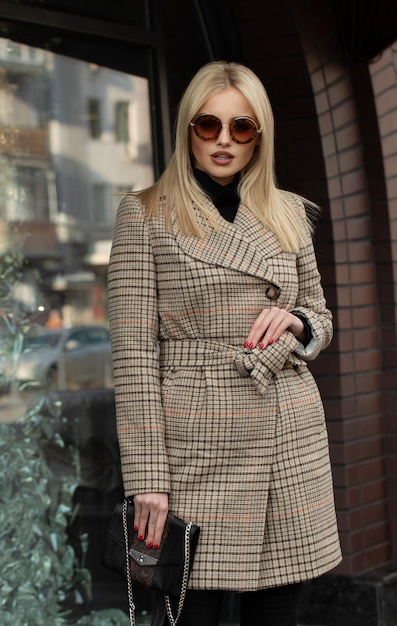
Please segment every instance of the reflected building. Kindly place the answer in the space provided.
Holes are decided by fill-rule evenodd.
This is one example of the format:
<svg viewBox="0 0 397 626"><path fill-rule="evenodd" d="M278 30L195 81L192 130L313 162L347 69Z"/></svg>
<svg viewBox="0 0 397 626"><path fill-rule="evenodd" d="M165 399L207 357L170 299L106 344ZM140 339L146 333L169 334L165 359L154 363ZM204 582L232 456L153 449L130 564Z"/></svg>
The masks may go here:
<svg viewBox="0 0 397 626"><path fill-rule="evenodd" d="M20 249L25 259L22 279L14 295L24 307L40 321L45 322L51 308L60 311L65 324L102 321L106 318L106 274L115 212L122 193L150 185L153 181L152 155L147 80L86 62L65 57L0 38L0 253Z"/></svg>

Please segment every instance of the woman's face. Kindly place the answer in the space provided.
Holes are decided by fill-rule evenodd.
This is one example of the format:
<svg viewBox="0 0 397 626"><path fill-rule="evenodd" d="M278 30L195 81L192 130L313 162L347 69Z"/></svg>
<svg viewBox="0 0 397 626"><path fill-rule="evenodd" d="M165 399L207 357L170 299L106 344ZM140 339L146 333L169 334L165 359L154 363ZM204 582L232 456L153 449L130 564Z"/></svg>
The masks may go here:
<svg viewBox="0 0 397 626"><path fill-rule="evenodd" d="M215 115L222 122L223 126L218 137L212 140L203 140L196 135L193 127L190 127L190 138L195 167L206 172L213 180L222 185L226 185L232 182L236 174L242 170L249 162L260 139L260 133L249 143L236 143L231 137L228 125L237 117L246 116L256 120L254 113L245 96L234 86L223 90L208 99L194 116L193 121L201 114Z"/></svg>

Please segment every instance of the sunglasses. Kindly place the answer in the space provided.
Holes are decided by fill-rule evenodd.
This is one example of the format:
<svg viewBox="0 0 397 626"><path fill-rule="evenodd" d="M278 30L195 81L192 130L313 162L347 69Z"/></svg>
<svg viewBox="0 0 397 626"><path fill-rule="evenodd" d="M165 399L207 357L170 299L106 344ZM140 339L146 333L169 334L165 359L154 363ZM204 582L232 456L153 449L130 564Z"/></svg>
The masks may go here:
<svg viewBox="0 0 397 626"><path fill-rule="evenodd" d="M228 127L231 139L238 144L247 144L253 141L262 131L252 118L244 116L234 118L230 124L223 124L219 118L213 115L205 114L201 114L196 118L194 122L190 122L190 126L192 126L197 137L204 141L210 141L218 138L224 126Z"/></svg>

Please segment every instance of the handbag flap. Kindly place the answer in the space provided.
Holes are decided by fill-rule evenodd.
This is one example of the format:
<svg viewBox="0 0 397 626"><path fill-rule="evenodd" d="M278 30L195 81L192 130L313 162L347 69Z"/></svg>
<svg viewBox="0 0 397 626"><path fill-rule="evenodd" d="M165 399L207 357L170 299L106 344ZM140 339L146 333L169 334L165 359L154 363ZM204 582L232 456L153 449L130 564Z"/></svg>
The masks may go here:
<svg viewBox="0 0 397 626"><path fill-rule="evenodd" d="M186 522L169 512L160 545L157 550L147 547L145 541L138 541L138 533L133 530L135 513L133 502L128 501L127 514L128 538L131 572L135 582L170 595L178 595L180 588L185 560L185 540ZM125 577L126 555L123 522L123 500L116 505L105 544L102 560L103 565ZM200 530L198 526L192 525L190 532L190 569L192 565Z"/></svg>
<svg viewBox="0 0 397 626"><path fill-rule="evenodd" d="M125 576L125 570L126 556L122 518L123 502L121 501L116 504L111 521L107 536L105 542L101 563L109 569L121 575ZM131 517L130 507L128 507L127 515L128 525L130 528L134 523L133 512Z"/></svg>

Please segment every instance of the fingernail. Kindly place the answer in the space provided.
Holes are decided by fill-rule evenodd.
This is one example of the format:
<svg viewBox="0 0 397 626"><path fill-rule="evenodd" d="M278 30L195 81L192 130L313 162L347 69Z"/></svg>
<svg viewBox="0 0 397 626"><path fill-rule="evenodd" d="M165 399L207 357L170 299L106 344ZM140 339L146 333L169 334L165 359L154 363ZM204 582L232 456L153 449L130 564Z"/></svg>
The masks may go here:
<svg viewBox="0 0 397 626"><path fill-rule="evenodd" d="M134 527L134 531L137 532L138 532L139 528L136 524Z"/></svg>
<svg viewBox="0 0 397 626"><path fill-rule="evenodd" d="M152 544L153 545L151 541L147 542L147 548L150 548L148 549L152 548Z"/></svg>
<svg viewBox="0 0 397 626"><path fill-rule="evenodd" d="M158 544L154 544L153 548L155 549L153 550L156 550L160 547L159 546Z"/></svg>
<svg viewBox="0 0 397 626"><path fill-rule="evenodd" d="M249 345L250 344L246 341L244 344L244 348L247 348Z"/></svg>
<svg viewBox="0 0 397 626"><path fill-rule="evenodd" d="M254 344L251 342L248 347L251 349L254 347Z"/></svg>
<svg viewBox="0 0 397 626"><path fill-rule="evenodd" d="M270 344L268 345L272 345L275 341L274 339L270 339L268 343Z"/></svg>
<svg viewBox="0 0 397 626"><path fill-rule="evenodd" d="M138 538L139 541L143 541L143 538L145 538L141 535L139 535Z"/></svg>
<svg viewBox="0 0 397 626"><path fill-rule="evenodd" d="M262 350L265 348L265 344L263 343L262 342L259 346L259 349Z"/></svg>

